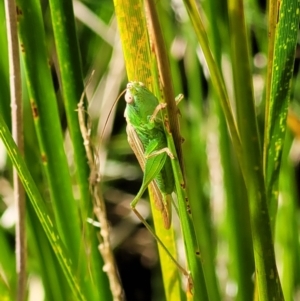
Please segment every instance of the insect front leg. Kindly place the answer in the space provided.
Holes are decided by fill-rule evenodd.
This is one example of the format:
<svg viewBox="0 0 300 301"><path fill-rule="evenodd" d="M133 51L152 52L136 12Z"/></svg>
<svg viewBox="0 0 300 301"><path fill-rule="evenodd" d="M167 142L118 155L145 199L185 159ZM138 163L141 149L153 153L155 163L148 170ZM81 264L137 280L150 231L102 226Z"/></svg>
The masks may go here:
<svg viewBox="0 0 300 301"><path fill-rule="evenodd" d="M153 122L155 119L157 115L161 110L166 108L167 104L168 103L159 103L156 107L152 115L149 120L151 122ZM184 95L182 94L178 94L180 95L176 96L175 100L176 104L177 107L178 105L184 97Z"/></svg>
<svg viewBox="0 0 300 301"><path fill-rule="evenodd" d="M149 120L150 122L154 122L152 121L155 120L156 117L160 110L165 109L167 105L166 103L161 103L159 104L158 104ZM178 105L184 97L184 95L182 94L180 94L175 98L176 106L178 106Z"/></svg>
<svg viewBox="0 0 300 301"><path fill-rule="evenodd" d="M153 122L155 119L157 115L160 111L161 110L165 108L166 108L167 104L165 103L161 103L159 104L158 104L149 120L151 122Z"/></svg>
<svg viewBox="0 0 300 301"><path fill-rule="evenodd" d="M177 107L180 102L184 97L184 95L182 94L178 94L180 95L176 96L175 100L176 104Z"/></svg>

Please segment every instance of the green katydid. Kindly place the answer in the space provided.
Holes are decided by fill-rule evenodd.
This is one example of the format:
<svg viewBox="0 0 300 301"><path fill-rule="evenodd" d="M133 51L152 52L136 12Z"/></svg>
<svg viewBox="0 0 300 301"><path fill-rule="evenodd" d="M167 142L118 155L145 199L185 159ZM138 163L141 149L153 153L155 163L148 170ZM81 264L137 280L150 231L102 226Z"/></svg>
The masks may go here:
<svg viewBox="0 0 300 301"><path fill-rule="evenodd" d="M134 212L168 254L172 260L189 280L189 287L192 287L190 273L183 268L169 252L160 239L151 227L140 214L137 210L136 206L142 195L150 184L154 193L154 201L157 208L161 211L165 228L169 229L171 221L171 211L172 199L171 194L175 188L175 183L171 164L171 160L175 158L167 146L167 140L165 132L163 116L161 110L167 105L159 103L157 98L140 82L129 82L127 86L125 95L126 107L124 114L127 122L127 129L128 141L138 160L144 172L143 181L142 185L136 196L130 204L131 207Z"/></svg>

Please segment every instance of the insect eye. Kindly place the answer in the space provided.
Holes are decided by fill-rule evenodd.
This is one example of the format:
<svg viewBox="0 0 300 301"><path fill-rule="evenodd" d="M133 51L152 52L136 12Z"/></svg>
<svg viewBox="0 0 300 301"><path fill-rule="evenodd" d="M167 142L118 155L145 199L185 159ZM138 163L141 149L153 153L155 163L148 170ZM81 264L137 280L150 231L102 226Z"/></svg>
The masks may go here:
<svg viewBox="0 0 300 301"><path fill-rule="evenodd" d="M125 94L125 101L129 104L133 103L133 97L131 93L129 93L131 92L127 90Z"/></svg>
<svg viewBox="0 0 300 301"><path fill-rule="evenodd" d="M134 86L133 85L132 83L128 83L126 87L128 88L126 89L130 89Z"/></svg>

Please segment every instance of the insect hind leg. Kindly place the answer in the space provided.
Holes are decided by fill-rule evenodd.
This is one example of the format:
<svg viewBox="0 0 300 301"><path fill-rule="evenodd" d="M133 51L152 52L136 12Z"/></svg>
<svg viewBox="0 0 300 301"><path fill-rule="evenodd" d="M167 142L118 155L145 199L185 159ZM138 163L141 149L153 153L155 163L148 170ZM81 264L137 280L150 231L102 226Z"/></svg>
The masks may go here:
<svg viewBox="0 0 300 301"><path fill-rule="evenodd" d="M178 263L178 262L169 251L166 247L162 241L155 232L154 230L147 222L135 207L135 205L133 205L132 203L130 204L131 208L135 214L149 231L159 244L164 250L168 255L173 262L177 267L183 274L183 275L187 277L189 284L189 286L193 287L192 286L192 281L190 272L188 271Z"/></svg>
<svg viewBox="0 0 300 301"><path fill-rule="evenodd" d="M145 155L145 157L146 159L162 154L162 153L166 153L171 159L175 159L175 157L171 151L168 147L165 147L159 150L155 151L154 151L149 154Z"/></svg>

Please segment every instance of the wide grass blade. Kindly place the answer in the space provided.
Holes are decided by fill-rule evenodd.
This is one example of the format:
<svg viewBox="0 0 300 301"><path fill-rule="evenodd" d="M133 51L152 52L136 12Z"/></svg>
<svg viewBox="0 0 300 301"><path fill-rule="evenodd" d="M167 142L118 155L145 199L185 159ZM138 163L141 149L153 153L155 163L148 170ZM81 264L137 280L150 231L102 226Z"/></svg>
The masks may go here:
<svg viewBox="0 0 300 301"><path fill-rule="evenodd" d="M265 128L264 151L264 161L266 188L272 227L274 227L276 215L278 198L278 186L280 167L282 152L286 130L286 124L287 112L289 101L294 62L295 52L298 36L298 27L300 18L299 13L300 5L297 0L286 0L279 3L276 28L276 33L273 52L269 51L269 55L268 59L272 67L272 75L267 78L272 82L268 82L270 93L266 98L266 117Z"/></svg>
<svg viewBox="0 0 300 301"><path fill-rule="evenodd" d="M54 34L56 48L59 66L62 94L67 117L68 127L74 151L74 166L76 166L76 183L80 191L79 200L80 212L82 221L86 221L88 217L93 215L93 203L90 194L89 184L90 172L87 162L83 138L81 134L80 127L78 120L78 113L77 106L84 92L82 69L76 29L72 1L64 1L50 0L51 18ZM97 238L96 228L84 226L87 238L85 244L89 243L91 252L89 265L93 282L98 284L88 288L92 298L107 298L110 294L108 291L106 283L103 279L102 263L99 259L99 252L98 248L99 242ZM83 271L87 271L86 262L82 261L79 263L82 267Z"/></svg>
<svg viewBox="0 0 300 301"><path fill-rule="evenodd" d="M145 17L145 11L141 1L136 1L133 5L132 1L115 1L115 6L121 38L126 65L127 72L129 80L140 81L153 91L154 81L158 79L151 76L153 60L151 56ZM163 274L165 290L167 300L181 300L181 294L179 289L180 285L180 280L178 276L177 266L168 264L169 261L164 250L160 250L160 246L159 246L162 270ZM177 256L171 252L175 252L174 247L175 244L173 235L169 235L165 238L160 236L169 251L176 257ZM154 225L157 232L163 234L165 233L160 219L154 218Z"/></svg>

